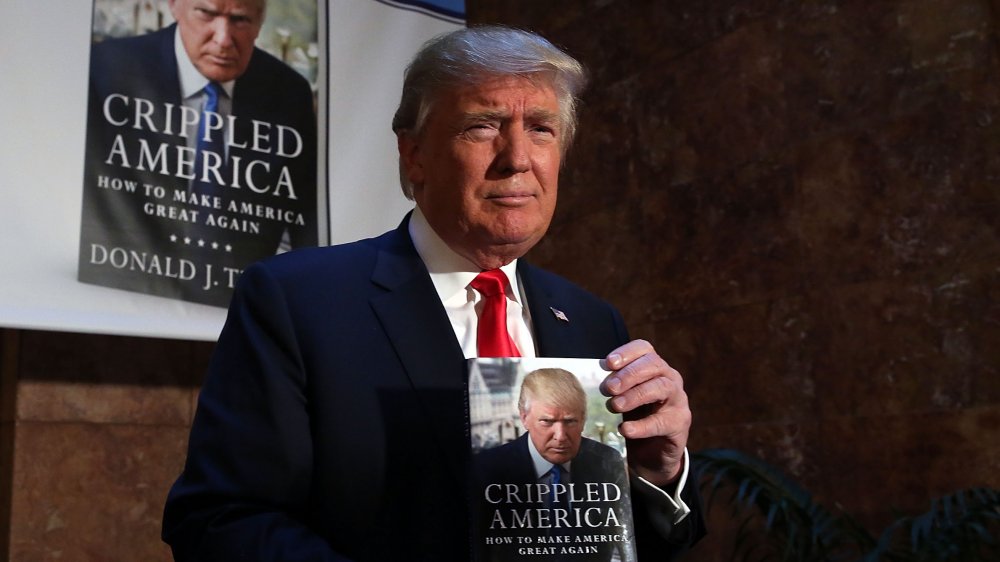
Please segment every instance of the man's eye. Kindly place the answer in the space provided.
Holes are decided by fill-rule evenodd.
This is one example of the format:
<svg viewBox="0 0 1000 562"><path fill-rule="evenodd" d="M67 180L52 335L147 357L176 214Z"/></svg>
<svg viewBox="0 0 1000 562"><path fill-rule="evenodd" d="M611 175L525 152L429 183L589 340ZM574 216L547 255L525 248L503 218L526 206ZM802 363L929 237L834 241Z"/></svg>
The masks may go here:
<svg viewBox="0 0 1000 562"><path fill-rule="evenodd" d="M252 23L250 18L247 16L230 16L230 23L235 26L242 27L247 27Z"/></svg>
<svg viewBox="0 0 1000 562"><path fill-rule="evenodd" d="M497 128L491 124L485 123L479 123L468 126L463 133L468 137L474 140L481 140L494 137L497 133Z"/></svg>

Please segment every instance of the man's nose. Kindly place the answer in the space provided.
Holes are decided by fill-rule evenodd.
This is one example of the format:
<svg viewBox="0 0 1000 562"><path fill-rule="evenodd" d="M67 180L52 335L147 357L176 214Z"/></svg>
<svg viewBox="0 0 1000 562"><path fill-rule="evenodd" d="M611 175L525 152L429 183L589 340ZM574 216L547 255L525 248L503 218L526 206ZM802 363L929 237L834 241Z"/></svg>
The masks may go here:
<svg viewBox="0 0 1000 562"><path fill-rule="evenodd" d="M499 135L499 140L503 143L499 151L497 164L500 171L505 174L523 173L529 171L531 167L529 151L529 139L526 131L519 127L510 127Z"/></svg>
<svg viewBox="0 0 1000 562"><path fill-rule="evenodd" d="M228 47L232 45L232 40L231 25L227 17L215 17L212 22L213 42L222 47Z"/></svg>
<svg viewBox="0 0 1000 562"><path fill-rule="evenodd" d="M563 441L566 437L566 433L565 429L561 423L555 423L553 426L553 438L557 441Z"/></svg>

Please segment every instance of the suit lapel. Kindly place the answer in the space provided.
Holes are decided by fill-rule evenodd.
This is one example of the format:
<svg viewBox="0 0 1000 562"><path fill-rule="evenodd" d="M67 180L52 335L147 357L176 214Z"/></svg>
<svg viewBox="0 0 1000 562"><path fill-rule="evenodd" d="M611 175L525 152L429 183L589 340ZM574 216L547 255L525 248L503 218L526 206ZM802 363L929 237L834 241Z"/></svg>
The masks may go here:
<svg viewBox="0 0 1000 562"><path fill-rule="evenodd" d="M399 357L422 409L450 466L456 470L456 475L462 474L469 450L466 435L465 390L466 369L464 355L455 337L446 313L438 298L428 273L413 246L407 231L408 219L404 219L400 227L385 238L385 243L379 252L371 281L387 291L371 299L371 304L389 340Z"/></svg>
<svg viewBox="0 0 1000 562"><path fill-rule="evenodd" d="M519 482L534 482L539 479L535 469L534 461L529 451L528 441L529 437L528 433L524 433L515 441L516 445L516 468L512 469L520 473L516 481Z"/></svg>
<svg viewBox="0 0 1000 562"><path fill-rule="evenodd" d="M246 115L261 112L263 108L267 108L272 115L278 115L281 108L276 105L281 103L283 99L279 94L280 90L274 83L274 77L269 75L266 63L262 60L266 55L256 46L245 71L235 82L233 92L233 115Z"/></svg>
<svg viewBox="0 0 1000 562"><path fill-rule="evenodd" d="M180 81L174 43L176 24L155 33L161 34L157 43L159 64L156 73L149 76L153 83L149 86L151 91L157 94L149 99L160 99L178 105L183 103ZM174 116L173 123L173 130L179 130L181 118L180 112L176 111Z"/></svg>
<svg viewBox="0 0 1000 562"><path fill-rule="evenodd" d="M551 285L539 269L521 259L518 263L518 274L524 286L524 291L531 316L539 357L575 357L579 352L579 340L575 333L576 326L571 322L559 319L556 312L561 312L572 318L573 302L566 302L556 294L555 287Z"/></svg>
<svg viewBox="0 0 1000 562"><path fill-rule="evenodd" d="M262 83L258 76L258 65L254 63L258 53L256 48L244 73L235 81L232 98L232 115L246 115L254 108L270 107L273 89L267 87L266 83ZM246 107L251 104L253 108Z"/></svg>

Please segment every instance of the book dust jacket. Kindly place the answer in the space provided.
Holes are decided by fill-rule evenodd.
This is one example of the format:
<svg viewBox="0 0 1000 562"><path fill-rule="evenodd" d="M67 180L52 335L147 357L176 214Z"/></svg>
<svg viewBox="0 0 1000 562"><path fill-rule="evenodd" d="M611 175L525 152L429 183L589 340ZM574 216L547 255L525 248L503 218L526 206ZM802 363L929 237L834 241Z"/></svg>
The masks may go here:
<svg viewBox="0 0 1000 562"><path fill-rule="evenodd" d="M607 374L596 359L522 358L470 359L468 398L472 456L469 498L471 502L473 554L478 561L636 561L630 490L625 458L625 439L617 432L622 416L607 411L605 398L597 389Z"/></svg>
<svg viewBox="0 0 1000 562"><path fill-rule="evenodd" d="M217 306L227 306L237 277L248 264L292 248L317 245L328 229L321 223L316 106L320 99L325 48L319 43L317 0L273 0L260 15L253 3L240 4L229 25L226 45L213 47L206 42L209 14L191 2L95 0L91 39L87 127L77 279L81 282Z"/></svg>

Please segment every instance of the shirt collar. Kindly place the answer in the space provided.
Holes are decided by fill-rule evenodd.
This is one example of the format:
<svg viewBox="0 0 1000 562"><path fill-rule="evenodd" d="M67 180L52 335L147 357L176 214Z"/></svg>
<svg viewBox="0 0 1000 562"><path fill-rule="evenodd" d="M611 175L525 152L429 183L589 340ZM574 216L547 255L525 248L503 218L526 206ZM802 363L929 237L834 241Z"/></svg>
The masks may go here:
<svg viewBox="0 0 1000 562"><path fill-rule="evenodd" d="M191 61L184 48L178 25L175 30L174 39L174 50L181 90L181 98L186 99L201 92L208 83L208 79L200 73ZM228 97L232 98L235 80L231 80L220 84Z"/></svg>
<svg viewBox="0 0 1000 562"><path fill-rule="evenodd" d="M529 434L525 438L527 442L529 451L535 470L536 478L540 478L546 474L556 464L547 460L537 451ZM569 473L572 461L569 461L560 465Z"/></svg>
<svg viewBox="0 0 1000 562"><path fill-rule="evenodd" d="M415 207L409 222L409 233L418 253L428 270L435 288L441 301L445 302L460 292L464 292L472 281L482 270L472 262L454 251L441 239L429 224L419 208ZM507 296L520 304L520 295L516 271L517 259L500 268L507 276L512 291Z"/></svg>

